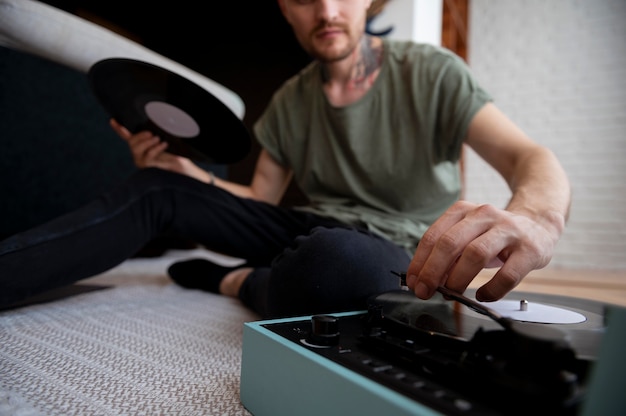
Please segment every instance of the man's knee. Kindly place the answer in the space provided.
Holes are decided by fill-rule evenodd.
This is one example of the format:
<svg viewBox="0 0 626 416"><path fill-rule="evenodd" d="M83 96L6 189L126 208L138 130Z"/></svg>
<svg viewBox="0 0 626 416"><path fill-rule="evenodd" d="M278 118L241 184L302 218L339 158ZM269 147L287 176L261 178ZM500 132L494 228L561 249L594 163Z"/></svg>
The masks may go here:
<svg viewBox="0 0 626 416"><path fill-rule="evenodd" d="M400 268L408 266L408 259L406 255L399 256L397 261L392 254L395 250L380 238L359 230L336 228L317 228L307 236L299 237L295 242L294 246L284 252L275 262L272 267L270 296L275 298L276 304L291 305L294 310L280 312L314 313L356 309L364 307L366 299L372 295L397 288L397 280L390 272L390 267Z"/></svg>

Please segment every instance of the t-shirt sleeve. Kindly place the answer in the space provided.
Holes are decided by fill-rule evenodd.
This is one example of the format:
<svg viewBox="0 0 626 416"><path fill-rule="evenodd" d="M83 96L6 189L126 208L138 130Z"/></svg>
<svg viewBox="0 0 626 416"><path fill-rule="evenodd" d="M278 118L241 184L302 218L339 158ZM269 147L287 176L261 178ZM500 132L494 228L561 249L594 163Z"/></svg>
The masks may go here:
<svg viewBox="0 0 626 416"><path fill-rule="evenodd" d="M262 148L267 151L274 160L281 165L287 166L286 156L281 151L279 132L281 131L279 114L281 105L281 94L278 90L272 97L268 105L259 119L253 124L253 132L256 139Z"/></svg>
<svg viewBox="0 0 626 416"><path fill-rule="evenodd" d="M437 143L435 144L439 157L445 160L459 160L462 145L471 121L478 111L487 103L492 101L492 97L480 86L472 74L469 68L462 59L451 54L444 58L443 65L440 69L437 81L436 101L437 105L436 137Z"/></svg>

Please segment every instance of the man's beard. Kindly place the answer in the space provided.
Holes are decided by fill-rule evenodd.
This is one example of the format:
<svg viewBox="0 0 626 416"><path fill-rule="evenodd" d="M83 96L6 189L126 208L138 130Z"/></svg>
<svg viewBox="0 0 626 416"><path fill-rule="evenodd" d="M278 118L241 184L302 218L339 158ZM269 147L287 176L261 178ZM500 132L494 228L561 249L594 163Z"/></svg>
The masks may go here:
<svg viewBox="0 0 626 416"><path fill-rule="evenodd" d="M310 38L315 39L315 33L323 30L326 28L340 29L345 37L347 38L347 42L343 48L337 51L333 46L329 52L326 48L320 49L316 48L314 40L311 43L308 52L313 58L323 63L331 63L343 60L352 54L359 43L359 42L353 40L349 28L339 25L334 25L330 26L325 23L316 28Z"/></svg>
<svg viewBox="0 0 626 416"><path fill-rule="evenodd" d="M316 52L315 50L311 52L312 57L322 63L327 64L341 61L343 60L352 54L356 46L351 45L347 45L347 47L337 53L328 54L330 53Z"/></svg>

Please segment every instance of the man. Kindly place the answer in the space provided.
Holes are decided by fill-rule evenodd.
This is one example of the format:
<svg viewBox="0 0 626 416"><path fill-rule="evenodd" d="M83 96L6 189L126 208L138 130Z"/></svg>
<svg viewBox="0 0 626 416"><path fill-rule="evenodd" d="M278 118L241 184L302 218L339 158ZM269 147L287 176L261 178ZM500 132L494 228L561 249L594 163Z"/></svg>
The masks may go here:
<svg viewBox="0 0 626 416"><path fill-rule="evenodd" d="M92 275L118 264L163 231L173 231L194 239L208 248L245 259L245 266L230 269L195 259L172 265L168 273L181 285L239 297L247 305L265 317L361 309L369 297L398 286L390 270L406 270L408 287L422 300L431 297L440 285L462 293L482 268L499 266L499 271L475 293L478 301L498 300L517 285L530 270L547 266L565 223L570 200L568 179L552 153L535 143L498 110L458 57L432 46L385 40L365 35L366 12L372 0L279 0L280 8L303 48L316 60L283 85L253 129L262 149L249 187L219 179L186 159L167 152L167 144L149 132L132 134L112 120L112 127L128 143L136 165L144 169L119 189L75 213L0 243L0 276L4 302ZM463 142L469 145L504 177L514 194L505 210L460 200L458 162ZM311 202L306 207L284 208L277 206L293 178ZM25 281L10 280L8 272L29 276ZM67 250L77 250L71 261L63 257Z"/></svg>

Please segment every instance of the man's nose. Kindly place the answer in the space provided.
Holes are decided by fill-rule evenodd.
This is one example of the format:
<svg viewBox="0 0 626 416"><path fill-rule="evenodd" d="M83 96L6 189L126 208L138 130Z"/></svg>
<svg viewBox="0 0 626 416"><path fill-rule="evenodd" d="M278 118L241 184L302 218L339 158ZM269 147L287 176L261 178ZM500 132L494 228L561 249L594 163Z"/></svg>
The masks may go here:
<svg viewBox="0 0 626 416"><path fill-rule="evenodd" d="M317 14L319 19L331 22L336 19L339 14L339 1L335 0L319 0L316 2L317 6Z"/></svg>

